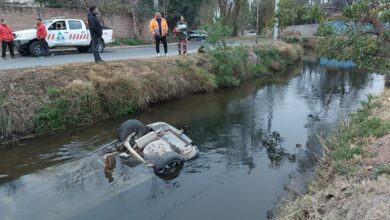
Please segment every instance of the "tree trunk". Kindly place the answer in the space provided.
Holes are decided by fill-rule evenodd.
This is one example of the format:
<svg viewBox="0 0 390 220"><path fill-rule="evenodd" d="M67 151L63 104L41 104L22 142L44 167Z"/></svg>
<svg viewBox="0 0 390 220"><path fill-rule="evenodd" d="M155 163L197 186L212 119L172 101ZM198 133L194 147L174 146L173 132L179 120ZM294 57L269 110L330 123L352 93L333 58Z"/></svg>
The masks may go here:
<svg viewBox="0 0 390 220"><path fill-rule="evenodd" d="M137 0L133 0L131 1L132 3L132 16L133 22L134 34L134 38L139 38L138 31L138 24L137 26L138 22L139 24L137 14L135 8L138 3L137 4Z"/></svg>
<svg viewBox="0 0 390 220"><path fill-rule="evenodd" d="M233 34L234 36L238 36L239 28L237 22L239 15L240 17L241 2L242 4L241 0L236 0L234 5L233 22Z"/></svg>

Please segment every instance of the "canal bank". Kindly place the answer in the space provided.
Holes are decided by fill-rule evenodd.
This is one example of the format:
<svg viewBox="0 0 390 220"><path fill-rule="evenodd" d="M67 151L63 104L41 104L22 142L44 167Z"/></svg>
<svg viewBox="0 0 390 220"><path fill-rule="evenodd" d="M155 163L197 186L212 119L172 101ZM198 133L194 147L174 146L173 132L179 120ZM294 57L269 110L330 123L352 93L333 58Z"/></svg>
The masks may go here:
<svg viewBox="0 0 390 220"><path fill-rule="evenodd" d="M300 59L301 51L299 47L280 42L267 41L252 47L238 47L203 55L192 55L184 57L167 57L144 59L136 59L107 62L103 64L78 64L4 71L0 72L0 120L1 142L8 140L15 140L25 137L50 133L67 128L91 124L105 119L112 118L142 110L149 105L174 99L197 93L209 92L218 88L238 85L244 81L282 70Z"/></svg>
<svg viewBox="0 0 390 220"><path fill-rule="evenodd" d="M297 197L292 201L288 201L280 204L277 219L295 220L302 219L388 219L390 215L390 120L390 88L377 97L371 97L366 101L362 103L362 107L340 123L330 136L322 141L324 156L313 181L308 185L306 193L300 195L290 192L290 196Z"/></svg>
<svg viewBox="0 0 390 220"><path fill-rule="evenodd" d="M328 135L336 126L337 122L359 106L360 101L365 100L368 94L380 95L384 88L384 76L351 68L332 68L313 62L303 62L275 76L250 80L237 87L220 90L205 94L197 94L173 101L152 105L138 113L99 122L89 126L69 129L54 134L21 141L9 147L0 148L0 219L75 219L138 219L142 220L157 219L220 219L231 220L242 219L253 220L266 219L292 182L302 189L313 176L321 155L321 147L316 134ZM131 160L118 160L111 177L106 175L101 154L91 154L94 150L116 138L116 128L128 118L135 118L147 124L158 121L167 122L178 128L186 128L186 133L200 149L200 158L186 163L177 178L169 181L162 180L153 174L153 170Z"/></svg>

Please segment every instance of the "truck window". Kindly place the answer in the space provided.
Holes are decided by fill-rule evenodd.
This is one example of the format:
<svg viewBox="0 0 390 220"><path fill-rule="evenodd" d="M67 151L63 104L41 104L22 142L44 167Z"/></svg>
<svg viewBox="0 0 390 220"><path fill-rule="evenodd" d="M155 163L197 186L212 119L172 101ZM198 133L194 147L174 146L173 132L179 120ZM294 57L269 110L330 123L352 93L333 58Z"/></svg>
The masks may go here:
<svg viewBox="0 0 390 220"><path fill-rule="evenodd" d="M81 21L72 20L68 20L69 26L69 27L71 30L75 30L82 29L82 25Z"/></svg>
<svg viewBox="0 0 390 220"><path fill-rule="evenodd" d="M64 21L58 21L49 26L48 30L65 30L67 29L66 24L66 22Z"/></svg>

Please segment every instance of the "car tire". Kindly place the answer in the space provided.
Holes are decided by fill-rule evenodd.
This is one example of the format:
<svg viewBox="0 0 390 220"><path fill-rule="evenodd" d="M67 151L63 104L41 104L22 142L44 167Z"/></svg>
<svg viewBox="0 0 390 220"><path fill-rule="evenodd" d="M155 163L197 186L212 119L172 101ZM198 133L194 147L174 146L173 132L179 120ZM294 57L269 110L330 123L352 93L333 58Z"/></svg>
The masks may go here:
<svg viewBox="0 0 390 220"><path fill-rule="evenodd" d="M45 52L41 45L42 44L38 41L35 41L31 43L29 47L29 51L31 55L31 56L35 57L44 56L45 54Z"/></svg>
<svg viewBox="0 0 390 220"><path fill-rule="evenodd" d="M128 120L121 124L119 128L117 130L117 137L119 142L121 142L125 141L128 136L134 133L135 133L135 135L132 139L136 139L145 135L147 131L147 129L146 127L141 121L132 119L130 120Z"/></svg>
<svg viewBox="0 0 390 220"><path fill-rule="evenodd" d="M22 56L29 56L30 54L30 52L26 50L22 49L18 49L19 54Z"/></svg>
<svg viewBox="0 0 390 220"><path fill-rule="evenodd" d="M168 152L164 154L155 162L154 167L154 171L156 175L164 177L168 177L173 175L177 176L179 171L180 171L183 166L184 159L177 153L175 152Z"/></svg>
<svg viewBox="0 0 390 220"><path fill-rule="evenodd" d="M86 46L82 46L84 47L77 47L78 52L83 53L87 53L89 51L90 47Z"/></svg>

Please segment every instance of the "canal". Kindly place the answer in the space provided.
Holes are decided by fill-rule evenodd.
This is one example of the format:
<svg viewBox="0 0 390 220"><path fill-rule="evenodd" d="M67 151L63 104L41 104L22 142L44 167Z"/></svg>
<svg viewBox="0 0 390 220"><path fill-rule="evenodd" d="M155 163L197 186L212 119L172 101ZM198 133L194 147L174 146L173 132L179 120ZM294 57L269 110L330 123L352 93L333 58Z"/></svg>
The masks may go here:
<svg viewBox="0 0 390 220"><path fill-rule="evenodd" d="M351 68L328 67L312 62L305 62L271 78L254 80L234 89L226 89L207 94L200 94L163 104L153 105L141 113L114 120L105 121L88 127L70 129L61 133L20 142L0 149L0 219L38 219L42 220L51 219L136 219L140 220L179 219L196 220L200 219L249 220L266 219L286 192L301 192L312 177L322 153L318 135L326 137L333 128L371 94L378 95L384 88L384 76ZM102 155L89 153L116 138L116 129L124 120L135 118L147 123L159 121L167 122L179 128L186 128L187 134L199 148L201 153L198 159L186 163L178 177L172 180L164 180L155 176L152 169L136 163L117 160L117 165L112 175L105 173Z"/></svg>

